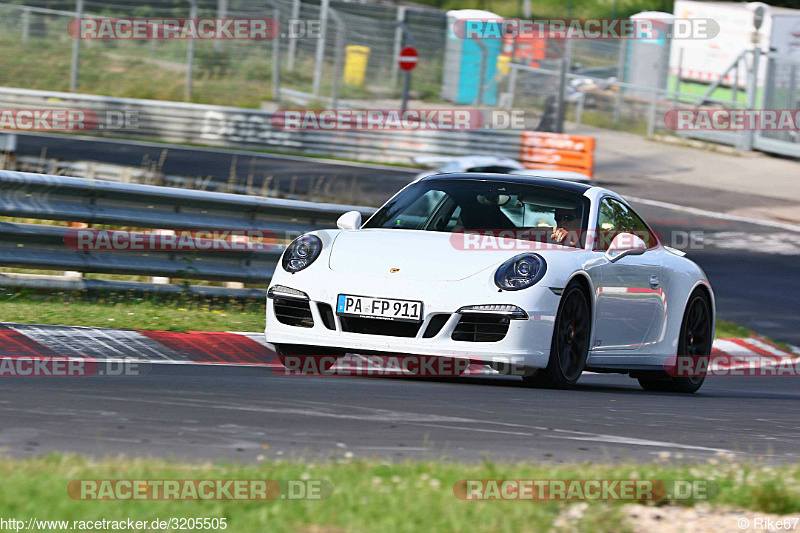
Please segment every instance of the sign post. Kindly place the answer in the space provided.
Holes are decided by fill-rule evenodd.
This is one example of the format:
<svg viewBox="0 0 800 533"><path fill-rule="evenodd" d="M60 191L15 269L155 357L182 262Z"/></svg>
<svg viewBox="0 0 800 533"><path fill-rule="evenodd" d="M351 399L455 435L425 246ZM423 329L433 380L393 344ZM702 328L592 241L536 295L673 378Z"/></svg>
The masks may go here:
<svg viewBox="0 0 800 533"><path fill-rule="evenodd" d="M408 97L410 82L410 71L414 69L418 62L418 52L413 46L405 46L400 52L397 59L399 68L403 71L402 110L403 111L407 110Z"/></svg>

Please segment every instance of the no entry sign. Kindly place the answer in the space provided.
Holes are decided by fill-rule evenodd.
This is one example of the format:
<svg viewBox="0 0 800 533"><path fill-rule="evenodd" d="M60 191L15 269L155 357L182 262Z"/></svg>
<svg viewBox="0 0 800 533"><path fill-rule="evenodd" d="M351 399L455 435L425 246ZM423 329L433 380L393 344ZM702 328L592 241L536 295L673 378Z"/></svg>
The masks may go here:
<svg viewBox="0 0 800 533"><path fill-rule="evenodd" d="M405 46L400 52L398 58L398 64L401 70L406 71L410 71L415 68L418 62L418 54L417 49L411 46Z"/></svg>

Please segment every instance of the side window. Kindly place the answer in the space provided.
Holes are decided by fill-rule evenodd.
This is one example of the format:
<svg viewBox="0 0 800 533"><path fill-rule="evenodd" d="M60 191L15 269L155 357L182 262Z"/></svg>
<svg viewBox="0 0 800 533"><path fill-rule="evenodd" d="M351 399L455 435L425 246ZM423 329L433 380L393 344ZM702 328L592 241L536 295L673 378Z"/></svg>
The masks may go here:
<svg viewBox="0 0 800 533"><path fill-rule="evenodd" d="M457 227L461 226L460 220L461 210L461 206L456 206L451 215L443 231L450 232L454 231Z"/></svg>
<svg viewBox="0 0 800 533"><path fill-rule="evenodd" d="M599 210L596 245L594 249L606 251L615 237L621 233L631 233L643 239L649 249L656 244L656 239L642 219L628 207L619 201L607 197L602 202Z"/></svg>

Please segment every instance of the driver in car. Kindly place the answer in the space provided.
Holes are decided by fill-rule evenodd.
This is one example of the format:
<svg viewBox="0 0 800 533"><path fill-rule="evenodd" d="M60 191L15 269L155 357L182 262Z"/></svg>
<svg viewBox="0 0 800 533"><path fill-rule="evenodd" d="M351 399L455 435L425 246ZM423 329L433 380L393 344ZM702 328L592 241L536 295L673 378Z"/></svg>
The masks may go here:
<svg viewBox="0 0 800 533"><path fill-rule="evenodd" d="M556 209L554 214L556 225L552 230L551 238L562 244L572 246L578 244L580 240L580 228L581 220L576 209Z"/></svg>

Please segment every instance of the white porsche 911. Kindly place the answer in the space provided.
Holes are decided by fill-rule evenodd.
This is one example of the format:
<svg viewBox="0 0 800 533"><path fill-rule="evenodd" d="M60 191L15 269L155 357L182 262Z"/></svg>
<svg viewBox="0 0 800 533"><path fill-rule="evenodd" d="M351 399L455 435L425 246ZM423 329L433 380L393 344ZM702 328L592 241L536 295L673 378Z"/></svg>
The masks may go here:
<svg viewBox="0 0 800 533"><path fill-rule="evenodd" d="M667 247L621 196L603 188L560 180L502 174L463 173L427 176L410 184L393 197L362 225L359 212L346 213L338 220L338 230L318 230L299 237L286 248L269 287L265 334L280 356L338 356L347 353L418 354L470 360L494 367L510 360L523 361L524 379L531 384L560 388L576 384L583 371L629 373L647 390L694 392L702 385L704 374L680 375L668 371L677 356L700 357L710 355L715 323L714 295L703 271L679 251Z"/></svg>

